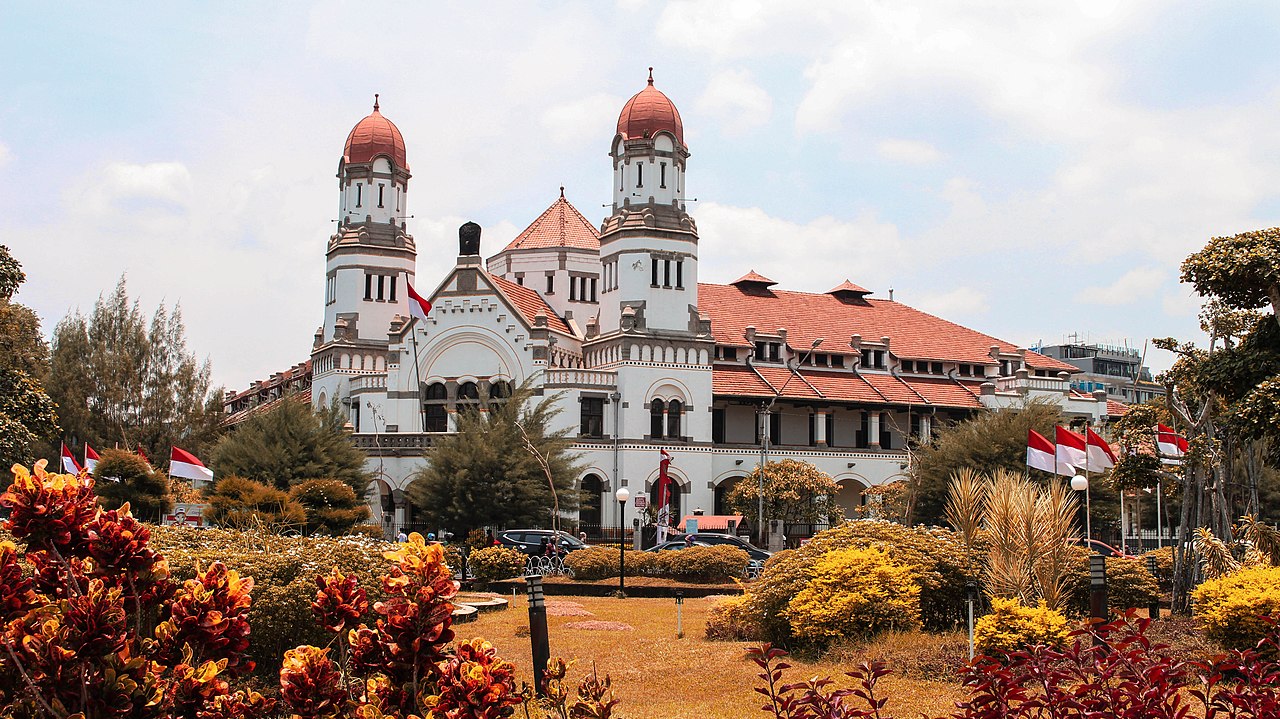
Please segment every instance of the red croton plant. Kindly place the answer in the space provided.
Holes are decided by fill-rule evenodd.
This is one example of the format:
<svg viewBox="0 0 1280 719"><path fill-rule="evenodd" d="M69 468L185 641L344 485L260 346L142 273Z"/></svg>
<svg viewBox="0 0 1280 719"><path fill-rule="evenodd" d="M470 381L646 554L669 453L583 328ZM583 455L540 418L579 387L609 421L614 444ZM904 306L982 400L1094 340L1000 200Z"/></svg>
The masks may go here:
<svg viewBox="0 0 1280 719"><path fill-rule="evenodd" d="M317 579L318 589L312 608L318 623L336 636L328 649L302 645L286 653L280 673L280 701L242 686L253 665L248 659L253 580L217 563L197 570L196 577L178 586L170 579L166 559L149 547L150 531L130 515L128 505L109 512L96 505L92 477L46 473L43 460L30 471L15 464L13 482L0 501L11 512L5 528L25 544L25 552L9 541L0 543L0 716L8 718L91 719L125 718L252 719L286 715L303 719L354 717L362 719L495 719L509 716L533 698L527 686L516 687L515 668L482 639L453 643L452 601L457 591L439 545L425 543L419 534L385 555L391 565L382 583L387 599L374 605L375 625L357 624L370 605L356 578L335 570ZM607 684L593 675L584 679L576 700L559 690L543 700L544 708L561 716L609 718L613 702Z"/></svg>

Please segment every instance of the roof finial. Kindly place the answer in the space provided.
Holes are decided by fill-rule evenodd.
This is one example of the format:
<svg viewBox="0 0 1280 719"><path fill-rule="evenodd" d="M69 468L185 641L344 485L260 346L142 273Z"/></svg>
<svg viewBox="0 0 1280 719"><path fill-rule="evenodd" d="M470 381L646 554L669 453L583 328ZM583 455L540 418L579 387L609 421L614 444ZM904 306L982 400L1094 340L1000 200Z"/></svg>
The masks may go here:
<svg viewBox="0 0 1280 719"><path fill-rule="evenodd" d="M565 188L562 184L559 189L560 189L560 198L563 199L564 197L564 192Z"/></svg>
<svg viewBox="0 0 1280 719"><path fill-rule="evenodd" d="M375 92L375 101L373 107L374 112L379 111L379 94Z"/></svg>
<svg viewBox="0 0 1280 719"><path fill-rule="evenodd" d="M653 67L649 67L649 73L648 82L649 86L654 84L653 73Z"/></svg>

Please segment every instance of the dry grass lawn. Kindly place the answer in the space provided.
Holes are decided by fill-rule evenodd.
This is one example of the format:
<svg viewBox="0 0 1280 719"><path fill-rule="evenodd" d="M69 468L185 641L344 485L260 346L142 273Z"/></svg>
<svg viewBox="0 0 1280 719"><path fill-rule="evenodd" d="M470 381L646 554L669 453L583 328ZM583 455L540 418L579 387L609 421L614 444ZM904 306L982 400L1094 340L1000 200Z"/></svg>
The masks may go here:
<svg viewBox="0 0 1280 719"><path fill-rule="evenodd" d="M759 708L764 698L754 692L758 667L743 655L750 643L710 642L702 638L706 615L716 598L686 599L683 606L685 638L676 640L676 606L672 599L551 597L551 606L587 610L594 616L584 616L579 612L548 612L551 656L577 661L568 676L574 683L595 664L601 674L611 674L616 695L620 702L615 716L625 719L736 719L765 715ZM477 621L455 627L459 637L483 636L495 644L503 656L517 664L523 680L531 682L531 645L527 635L528 619L526 599L521 595L513 608L481 615ZM899 717L947 714L961 695L958 685L890 677L881 684L891 698L888 709ZM794 662L785 679L799 681L817 675L838 677L853 666L832 661L812 663ZM583 621L620 622L635 627L630 631L602 631L566 627Z"/></svg>

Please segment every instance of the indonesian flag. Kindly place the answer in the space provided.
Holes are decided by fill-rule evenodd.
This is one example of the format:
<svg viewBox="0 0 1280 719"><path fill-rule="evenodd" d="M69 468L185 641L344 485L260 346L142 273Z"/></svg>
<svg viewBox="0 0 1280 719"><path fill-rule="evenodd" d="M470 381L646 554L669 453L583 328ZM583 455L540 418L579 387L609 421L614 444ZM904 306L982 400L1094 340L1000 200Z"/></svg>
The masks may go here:
<svg viewBox="0 0 1280 719"><path fill-rule="evenodd" d="M87 471L92 472L95 470L100 458L98 454L86 443L85 448L85 455L84 466Z"/></svg>
<svg viewBox="0 0 1280 719"><path fill-rule="evenodd" d="M416 292L411 283L409 283L406 276L406 283L410 315L425 323L427 319L428 314L431 310L432 304Z"/></svg>
<svg viewBox="0 0 1280 719"><path fill-rule="evenodd" d="M82 469L77 463L73 455L64 442L61 445L61 464L64 473L77 475L81 473Z"/></svg>
<svg viewBox="0 0 1280 719"><path fill-rule="evenodd" d="M1074 476L1076 468L1085 468L1087 464L1087 446L1085 437L1059 426L1054 428L1056 433L1056 455L1057 473L1066 476Z"/></svg>
<svg viewBox="0 0 1280 719"><path fill-rule="evenodd" d="M153 468L147 455L141 445L140 445L135 448L135 454L141 458L146 463L149 470L152 470Z"/></svg>
<svg viewBox="0 0 1280 719"><path fill-rule="evenodd" d="M1162 424L1157 424L1156 431L1157 446L1160 454L1165 456L1161 462L1167 464L1182 464L1176 459L1183 456L1189 448L1189 442L1183 437L1175 433L1173 429Z"/></svg>
<svg viewBox="0 0 1280 719"><path fill-rule="evenodd" d="M212 482L214 476L212 471L207 468L193 455L175 446L172 449L169 470L169 476L190 479L194 481L205 481Z"/></svg>
<svg viewBox="0 0 1280 719"><path fill-rule="evenodd" d="M1115 466L1117 459L1109 444L1099 435L1091 429L1086 428L1087 448L1087 470L1092 471L1101 471Z"/></svg>
<svg viewBox="0 0 1280 719"><path fill-rule="evenodd" d="M1030 428L1028 434L1026 458L1026 464L1030 467L1042 470L1051 473L1056 473L1055 456L1055 445L1046 438Z"/></svg>
<svg viewBox="0 0 1280 719"><path fill-rule="evenodd" d="M658 496L659 510L657 516L658 543L666 542L667 531L671 521L670 512L670 486L671 482L668 472L668 468L672 460L671 455L664 449L660 449L661 457L659 469L658 490Z"/></svg>

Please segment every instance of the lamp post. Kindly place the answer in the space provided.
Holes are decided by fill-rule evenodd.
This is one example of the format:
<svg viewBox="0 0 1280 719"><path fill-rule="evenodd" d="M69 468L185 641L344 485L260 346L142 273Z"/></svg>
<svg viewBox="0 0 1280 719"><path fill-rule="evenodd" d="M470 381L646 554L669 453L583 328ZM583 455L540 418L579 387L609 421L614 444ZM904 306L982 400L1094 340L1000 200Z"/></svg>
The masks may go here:
<svg viewBox="0 0 1280 719"><path fill-rule="evenodd" d="M626 504L630 498L630 494L629 490L626 486L622 486L616 491L615 496L619 504L619 527L620 533L619 542L620 546L619 577L619 594L622 595L625 590L625 566L624 562L625 552L625 508Z"/></svg>
<svg viewBox="0 0 1280 719"><path fill-rule="evenodd" d="M1086 476L1076 475L1071 479L1070 485L1072 490L1085 492L1086 510L1086 545L1092 551L1091 513L1090 509L1089 488L1089 481Z"/></svg>

